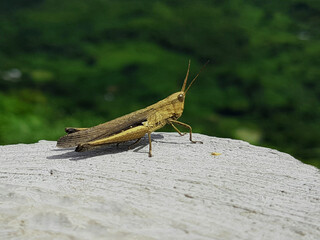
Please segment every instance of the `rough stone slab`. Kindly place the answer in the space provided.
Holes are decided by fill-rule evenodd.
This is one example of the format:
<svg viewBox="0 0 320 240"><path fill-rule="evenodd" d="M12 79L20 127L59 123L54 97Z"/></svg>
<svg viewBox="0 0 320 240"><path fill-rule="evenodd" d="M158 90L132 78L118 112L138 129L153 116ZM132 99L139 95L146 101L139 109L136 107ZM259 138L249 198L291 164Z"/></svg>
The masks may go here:
<svg viewBox="0 0 320 240"><path fill-rule="evenodd" d="M122 145L118 148L113 145L91 152L77 153L70 149L57 149L54 141L41 141L35 144L24 144L0 146L0 239L185 239L320 239L320 174L318 169L302 163L289 155L275 150L253 146L245 142L194 134L194 139L203 141L205 144L191 144L186 136L181 137L175 133L154 133L153 138L153 158L148 158L147 138L131 150L127 151L127 145ZM218 156L212 156L212 152L222 153Z"/></svg>

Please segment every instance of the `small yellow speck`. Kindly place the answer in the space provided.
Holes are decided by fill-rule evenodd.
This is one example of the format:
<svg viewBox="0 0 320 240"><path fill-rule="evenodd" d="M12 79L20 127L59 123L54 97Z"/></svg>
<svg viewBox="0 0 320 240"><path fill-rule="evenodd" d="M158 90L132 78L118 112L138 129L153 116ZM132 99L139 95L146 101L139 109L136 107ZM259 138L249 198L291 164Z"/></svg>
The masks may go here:
<svg viewBox="0 0 320 240"><path fill-rule="evenodd" d="M211 155L216 156L221 155L221 153L213 152L212 151Z"/></svg>

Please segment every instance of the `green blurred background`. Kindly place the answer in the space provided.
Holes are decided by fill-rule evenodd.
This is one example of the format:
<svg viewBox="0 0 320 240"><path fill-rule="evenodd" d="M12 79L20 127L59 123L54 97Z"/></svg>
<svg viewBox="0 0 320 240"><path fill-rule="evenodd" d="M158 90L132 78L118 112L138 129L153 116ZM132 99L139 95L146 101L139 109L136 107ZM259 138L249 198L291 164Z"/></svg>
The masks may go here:
<svg viewBox="0 0 320 240"><path fill-rule="evenodd" d="M41 139L54 140L63 135L65 126L84 127L92 126L147 106L181 89L189 58L191 62L191 77L195 75L209 58L210 63L188 93L184 114L180 119L193 127L194 131L213 136L241 139L257 145L271 147L286 152L307 163L320 167L320 39L320 1L306 0L281 1L277 0L185 1L176 0L158 1L143 0L139 1L127 0L1 0L0 5L0 144L31 143Z"/></svg>

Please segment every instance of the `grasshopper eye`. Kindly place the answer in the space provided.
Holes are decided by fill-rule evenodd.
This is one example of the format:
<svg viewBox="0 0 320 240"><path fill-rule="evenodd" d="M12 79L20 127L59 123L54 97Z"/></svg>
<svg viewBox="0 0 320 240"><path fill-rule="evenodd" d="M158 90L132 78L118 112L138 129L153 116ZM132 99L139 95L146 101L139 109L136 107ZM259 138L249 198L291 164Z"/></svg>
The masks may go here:
<svg viewBox="0 0 320 240"><path fill-rule="evenodd" d="M184 95L183 94L179 94L178 97L177 97L180 102L182 102L184 99Z"/></svg>

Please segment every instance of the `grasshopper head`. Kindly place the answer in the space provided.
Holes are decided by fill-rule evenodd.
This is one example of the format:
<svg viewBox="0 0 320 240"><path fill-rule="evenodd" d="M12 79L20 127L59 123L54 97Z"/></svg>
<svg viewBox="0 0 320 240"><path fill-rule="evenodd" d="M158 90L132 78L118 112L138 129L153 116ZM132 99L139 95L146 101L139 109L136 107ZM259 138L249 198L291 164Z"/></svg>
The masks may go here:
<svg viewBox="0 0 320 240"><path fill-rule="evenodd" d="M182 91L171 94L170 96L166 98L166 102L168 101L172 104L173 108L173 112L171 112L174 119L178 119L182 114L184 109L185 93L185 92Z"/></svg>

